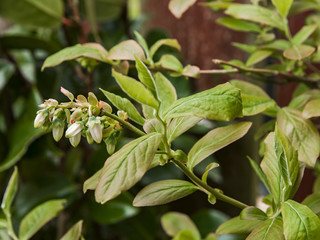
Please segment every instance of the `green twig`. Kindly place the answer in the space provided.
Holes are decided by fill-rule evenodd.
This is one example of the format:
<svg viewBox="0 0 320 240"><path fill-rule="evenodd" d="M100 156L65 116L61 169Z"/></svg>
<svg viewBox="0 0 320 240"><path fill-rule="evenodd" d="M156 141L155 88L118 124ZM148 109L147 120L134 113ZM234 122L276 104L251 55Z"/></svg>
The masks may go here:
<svg viewBox="0 0 320 240"><path fill-rule="evenodd" d="M203 182L187 168L184 164L179 161L173 159L172 161L186 174L188 178L198 186L208 192L212 194L218 199L224 202L228 203L241 209L248 207L249 206L237 200L227 196L214 189L205 183Z"/></svg>

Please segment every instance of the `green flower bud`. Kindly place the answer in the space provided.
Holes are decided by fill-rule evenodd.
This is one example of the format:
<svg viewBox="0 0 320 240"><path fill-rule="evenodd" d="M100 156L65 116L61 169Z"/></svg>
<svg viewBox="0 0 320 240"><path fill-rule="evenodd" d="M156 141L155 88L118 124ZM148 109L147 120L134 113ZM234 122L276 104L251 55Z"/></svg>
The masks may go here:
<svg viewBox="0 0 320 240"><path fill-rule="evenodd" d="M89 129L91 135L95 142L99 143L102 141L102 137L103 131L102 133L103 127L102 129L101 121L97 118L93 116L91 116L88 121L86 125Z"/></svg>
<svg viewBox="0 0 320 240"><path fill-rule="evenodd" d="M71 138L79 134L81 135L82 126L81 126L80 122L76 122L76 123L70 125L66 132L65 136L67 137L65 138Z"/></svg>
<svg viewBox="0 0 320 240"><path fill-rule="evenodd" d="M47 120L49 115L49 111L46 109L44 109L39 111L38 110L37 115L34 121L34 128L38 128L44 125L44 124Z"/></svg>
<svg viewBox="0 0 320 240"><path fill-rule="evenodd" d="M70 138L69 139L70 142L73 147L75 147L79 145L81 138L81 132L80 132L74 136Z"/></svg>
<svg viewBox="0 0 320 240"><path fill-rule="evenodd" d="M55 118L53 121L53 127L52 132L54 140L57 142L62 138L64 131L64 124L63 120L62 120L59 118Z"/></svg>

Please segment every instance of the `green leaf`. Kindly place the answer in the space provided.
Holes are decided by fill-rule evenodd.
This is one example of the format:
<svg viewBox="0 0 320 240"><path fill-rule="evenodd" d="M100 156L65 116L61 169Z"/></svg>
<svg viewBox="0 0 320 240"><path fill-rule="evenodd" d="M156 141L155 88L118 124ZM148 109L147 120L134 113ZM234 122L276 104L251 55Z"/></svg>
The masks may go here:
<svg viewBox="0 0 320 240"><path fill-rule="evenodd" d="M274 145L278 163L279 163L279 167L282 178L284 180L285 186L285 191L291 187L292 187L295 182L298 175L299 170L299 166L297 153L293 148L289 142L289 141L279 129L276 124L275 130Z"/></svg>
<svg viewBox="0 0 320 240"><path fill-rule="evenodd" d="M13 166L16 162L20 160L22 156L26 153L29 145L36 139L45 133L43 130L34 128L34 120L35 114L38 109L37 105L41 103L42 99L40 98L38 90L35 88L33 88L27 101L26 106L28 106L25 112L21 118L18 121L17 120L9 131L9 143L10 147L9 152L4 160L0 162L0 172L5 170Z"/></svg>
<svg viewBox="0 0 320 240"><path fill-rule="evenodd" d="M286 18L288 14L290 8L292 4L293 0L272 0L273 5L275 6L277 10L283 18Z"/></svg>
<svg viewBox="0 0 320 240"><path fill-rule="evenodd" d="M135 122L141 125L143 125L145 121L143 118L131 102L127 99L119 96L110 92L100 89L103 93L108 99L112 104L120 110L127 112L129 118Z"/></svg>
<svg viewBox="0 0 320 240"><path fill-rule="evenodd" d="M208 234L204 240L218 240L219 235L213 233L209 233L211 234Z"/></svg>
<svg viewBox="0 0 320 240"><path fill-rule="evenodd" d="M215 195L214 195L210 193L208 196L208 202L213 205L216 203L216 199Z"/></svg>
<svg viewBox="0 0 320 240"><path fill-rule="evenodd" d="M298 110L302 110L302 109L310 99L311 97L311 96L307 94L303 94L293 98L290 102L288 106L292 108L294 108Z"/></svg>
<svg viewBox="0 0 320 240"><path fill-rule="evenodd" d="M107 159L101 173L95 193L96 201L100 203L104 203L114 198L124 191L130 188L141 179L151 164L158 147L162 139L162 135L158 133L152 133L141 137L127 144Z"/></svg>
<svg viewBox="0 0 320 240"><path fill-rule="evenodd" d="M243 20L237 19L230 17L221 17L223 18L219 18L216 22L220 24L233 30L247 32L255 32L259 33L261 30L259 26L257 24L253 23Z"/></svg>
<svg viewBox="0 0 320 240"><path fill-rule="evenodd" d="M112 74L113 76L124 92L128 94L131 98L141 103L152 107L156 109L158 109L158 103L157 101L149 90L145 88L145 86L141 83L130 77L123 75L119 73L114 70L112 70Z"/></svg>
<svg viewBox="0 0 320 240"><path fill-rule="evenodd" d="M307 40L310 35L317 29L318 25L314 24L310 25L306 25L301 28L295 35L292 40L293 44L296 45L300 45Z"/></svg>
<svg viewBox="0 0 320 240"><path fill-rule="evenodd" d="M285 234L286 239L295 239L316 240L320 237L320 219L306 206L298 203L292 200L287 200L289 201L284 202L281 207L283 220L284 236Z"/></svg>
<svg viewBox="0 0 320 240"><path fill-rule="evenodd" d="M293 147L298 150L298 160L305 162L309 166L314 166L320 152L320 139L319 134L317 130L310 120L304 119L300 111L286 107L282 109L278 112L277 119L278 126L280 130L290 141Z"/></svg>
<svg viewBox="0 0 320 240"><path fill-rule="evenodd" d="M265 149L264 157L260 165L262 170L266 177L268 182L269 188L275 202L276 206L278 206L280 202L281 191L280 187L281 177L279 167L274 147L274 134L273 132L268 135L264 141Z"/></svg>
<svg viewBox="0 0 320 240"><path fill-rule="evenodd" d="M176 90L172 84L164 75L159 72L157 72L154 77L154 81L158 100L160 101L160 104L159 113L161 117L163 111L164 113L177 99L177 95Z"/></svg>
<svg viewBox="0 0 320 240"><path fill-rule="evenodd" d="M192 232L188 230L183 230L181 231L177 234L176 234L172 240L196 240L198 239L194 237Z"/></svg>
<svg viewBox="0 0 320 240"><path fill-rule="evenodd" d="M146 41L142 36L141 34L136 31L134 31L134 33L138 43L140 44L144 51L146 55L148 60L152 59L150 57L150 53L149 48Z"/></svg>
<svg viewBox="0 0 320 240"><path fill-rule="evenodd" d="M65 202L65 200L50 200L38 206L33 209L22 219L19 230L19 239L21 240L25 240L29 239L44 225L49 221L58 215L58 214L62 209L63 211L63 206Z"/></svg>
<svg viewBox="0 0 320 240"><path fill-rule="evenodd" d="M141 82L152 92L156 91L155 90L154 80L152 75L148 68L146 66L142 61L137 58L136 59L136 68L138 72L138 77Z"/></svg>
<svg viewBox="0 0 320 240"><path fill-rule="evenodd" d="M7 223L6 219L4 219L0 218L0 229L5 228L7 228Z"/></svg>
<svg viewBox="0 0 320 240"><path fill-rule="evenodd" d="M18 24L27 27L37 28L41 27L46 28L57 28L61 25L64 12L62 0L44 0L40 1L36 0L22 0L13 2L10 0L1 0L0 5L0 15L7 20L12 23Z"/></svg>
<svg viewBox="0 0 320 240"><path fill-rule="evenodd" d="M215 162L213 162L208 165L207 166L204 173L203 173L202 177L202 181L205 183L207 183L207 177L209 172L213 169L219 167L219 164Z"/></svg>
<svg viewBox="0 0 320 240"><path fill-rule="evenodd" d="M248 4L235 4L233 5L232 5L227 9L225 13L234 17L235 18L256 22L270 26L275 27L281 30L285 30L285 25L284 20L275 13L275 12L268 9L260 6L256 6Z"/></svg>
<svg viewBox="0 0 320 240"><path fill-rule="evenodd" d="M293 46L287 49L283 52L284 57L291 60L301 60L311 55L315 50L315 48L311 46L307 45L300 45L296 46Z"/></svg>
<svg viewBox="0 0 320 240"><path fill-rule="evenodd" d="M231 43L232 45L233 46L234 46L243 51L250 53L252 53L256 51L257 47L253 45L244 44L235 42Z"/></svg>
<svg viewBox="0 0 320 240"><path fill-rule="evenodd" d="M290 42L286 40L280 39L278 39L270 43L265 44L261 46L264 49L271 49L276 50L283 51L291 46Z"/></svg>
<svg viewBox="0 0 320 240"><path fill-rule="evenodd" d="M81 236L82 228L83 221L82 220L78 221L76 224L75 223L72 227L65 235L62 236L60 240L79 240Z"/></svg>
<svg viewBox="0 0 320 240"><path fill-rule="evenodd" d="M259 220L241 220L239 216L234 218L233 218L224 223L220 225L216 231L217 234L244 234L249 233L257 226L263 221Z"/></svg>
<svg viewBox="0 0 320 240"><path fill-rule="evenodd" d="M163 134L165 130L164 131L164 127L163 124L156 118L152 118L154 119L148 119L143 126L143 128L147 134L148 133L157 132Z"/></svg>
<svg viewBox="0 0 320 240"><path fill-rule="evenodd" d="M174 118L170 123L167 129L167 134L168 142L170 143L176 138L194 126L201 121L202 118L197 117L193 116L189 116L185 117L182 117Z"/></svg>
<svg viewBox="0 0 320 240"><path fill-rule="evenodd" d="M0 93L1 93L6 84L11 77L14 73L15 69L13 64L5 60L0 60Z"/></svg>
<svg viewBox="0 0 320 240"><path fill-rule="evenodd" d="M45 68L49 67L53 67L58 65L62 63L63 62L78 59L76 58L84 57L92 59L99 61L105 62L108 55L107 51L99 44L93 43L89 43L91 44L81 44L83 45L78 44L70 47L65 48L54 54L48 57L43 64L42 68L42 72Z"/></svg>
<svg viewBox="0 0 320 240"><path fill-rule="evenodd" d="M252 122L243 122L235 124L224 127L220 127L213 130L208 133L203 137L193 146L189 152L188 156L189 162L188 160L188 165L189 169L193 169L196 165L209 156L220 149L230 144L244 136L248 131L251 126Z"/></svg>
<svg viewBox="0 0 320 240"><path fill-rule="evenodd" d="M187 11L191 6L195 4L196 0L170 0L169 5L169 9L173 15L177 18L181 18L181 17L185 11Z"/></svg>
<svg viewBox="0 0 320 240"><path fill-rule="evenodd" d="M263 211L258 208L251 206L249 206L242 210L240 214L240 219L243 220L265 220L267 219L267 215Z"/></svg>
<svg viewBox="0 0 320 240"><path fill-rule="evenodd" d="M303 200L302 204L303 204L307 206L316 214L318 214L320 211L320 193L313 193Z"/></svg>
<svg viewBox="0 0 320 240"><path fill-rule="evenodd" d="M241 90L241 94L243 109L243 114L246 116L256 115L257 114L263 112L268 109L276 109L276 105L275 101L270 98L264 91L264 90L257 86L253 84L243 81L236 80L232 80L231 83L232 85Z"/></svg>
<svg viewBox="0 0 320 240"><path fill-rule="evenodd" d="M133 205L137 207L146 206L153 206L165 204L179 199L191 194L198 189L195 185L189 182L181 180L162 180L164 181L159 181L151 184L142 189L137 195L134 200Z"/></svg>
<svg viewBox="0 0 320 240"><path fill-rule="evenodd" d="M258 176L261 181L262 181L264 185L267 189L269 193L271 193L269 184L268 183L267 179L265 175L261 169L255 161L249 157L248 158L252 167Z"/></svg>
<svg viewBox="0 0 320 240"><path fill-rule="evenodd" d="M164 214L161 219L161 223L164 230L168 235L172 237L179 233L179 232L184 230L188 230L192 233L194 238L200 240L200 234L196 226L188 216L184 214L176 212L170 212L165 214Z"/></svg>
<svg viewBox="0 0 320 240"><path fill-rule="evenodd" d="M302 115L303 117L308 119L314 117L319 117L320 115L320 107L319 109L320 103L320 99L314 99L307 103L304 109L303 110Z"/></svg>
<svg viewBox="0 0 320 240"><path fill-rule="evenodd" d="M187 77L194 78L198 78L200 74L200 68L196 66L192 65L188 65L184 67L182 74Z"/></svg>
<svg viewBox="0 0 320 240"><path fill-rule="evenodd" d="M13 172L7 185L6 191L5 191L1 205L1 207L3 211L6 215L10 215L10 209L15 196L18 188L18 171L17 167L15 167Z"/></svg>
<svg viewBox="0 0 320 240"><path fill-rule="evenodd" d="M89 190L95 190L97 186L100 175L101 175L102 169L101 169L98 171L92 176L84 182L83 188L83 192L86 193L88 189Z"/></svg>
<svg viewBox="0 0 320 240"><path fill-rule="evenodd" d="M167 54L163 54L160 59L156 64L167 70L170 70L178 73L182 73L183 69L183 65L181 63L175 56Z"/></svg>
<svg viewBox="0 0 320 240"><path fill-rule="evenodd" d="M256 51L252 54L251 54L246 63L246 66L252 66L264 60L272 54L272 51L268 50L258 50Z"/></svg>
<svg viewBox="0 0 320 240"><path fill-rule="evenodd" d="M172 105L163 116L166 121L172 118L180 117L185 116L195 116L203 118L207 118L212 120L216 120L229 121L234 119L234 118L242 116L242 106L240 92L239 90L228 83L225 83L213 88L190 96L185 98L181 98Z"/></svg>
<svg viewBox="0 0 320 240"><path fill-rule="evenodd" d="M247 240L266 240L270 239L277 240L284 240L283 232L282 221L277 218L272 218L265 221L260 224L255 228L253 230L250 234L246 239Z"/></svg>
<svg viewBox="0 0 320 240"><path fill-rule="evenodd" d="M137 42L133 40L127 40L118 44L110 49L108 55L107 54L107 59L112 60L130 60L135 61L135 57L141 60L145 60L145 55L143 50Z"/></svg>
<svg viewBox="0 0 320 240"><path fill-rule="evenodd" d="M176 39L161 39L159 40L151 46L150 51L150 56L151 60L154 56L154 55L160 47L165 45L166 46L172 47L180 51L181 49L181 47Z"/></svg>

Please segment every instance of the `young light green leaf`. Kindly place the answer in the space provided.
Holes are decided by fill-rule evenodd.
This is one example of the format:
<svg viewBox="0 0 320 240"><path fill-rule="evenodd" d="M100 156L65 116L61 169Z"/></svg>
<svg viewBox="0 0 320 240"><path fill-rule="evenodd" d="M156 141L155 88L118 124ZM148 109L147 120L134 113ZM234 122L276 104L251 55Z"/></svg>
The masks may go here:
<svg viewBox="0 0 320 240"><path fill-rule="evenodd" d="M261 30L259 26L257 24L242 20L233 18L231 17L220 17L216 22L220 24L233 30L247 32L255 32L259 33Z"/></svg>
<svg viewBox="0 0 320 240"><path fill-rule="evenodd" d="M141 82L145 84L144 85L151 91L154 92L155 90L154 81L153 77L151 73L144 63L140 60L137 57L136 59L136 68L138 72L138 77Z"/></svg>
<svg viewBox="0 0 320 240"><path fill-rule="evenodd" d="M10 209L18 188L18 171L17 167L15 167L13 172L7 185L7 187L2 200L1 207L3 211L6 215L10 215Z"/></svg>
<svg viewBox="0 0 320 240"><path fill-rule="evenodd" d="M26 27L37 28L52 28L56 29L61 25L63 17L64 10L63 9L64 4L62 0L48 0L38 1L36 0L20 1L14 4L14 8L11 0L1 0L0 5L0 14L3 18L12 23L18 24Z"/></svg>
<svg viewBox="0 0 320 240"><path fill-rule="evenodd" d="M130 188L140 180L148 169L152 162L158 147L162 139L162 135L158 133L151 133L134 140L127 144L107 159L101 173L95 193L96 202L104 203L114 198L119 195L124 191Z"/></svg>
<svg viewBox="0 0 320 240"><path fill-rule="evenodd" d="M283 52L283 56L287 58L287 59L294 60L301 60L311 55L315 50L315 48L311 46L307 45L300 45L296 46L293 46L287 49Z"/></svg>
<svg viewBox="0 0 320 240"><path fill-rule="evenodd" d="M265 149L264 157L260 165L262 170L266 177L268 182L269 188L270 191L273 197L276 206L278 206L280 202L281 191L280 187L281 177L280 173L279 166L274 148L274 132L273 132L268 135L264 141Z"/></svg>
<svg viewBox="0 0 320 240"><path fill-rule="evenodd" d="M243 81L235 80L231 80L231 84L241 90L241 94L243 109L243 114L246 116L255 115L264 111L268 109L276 109L276 105L275 101L270 98L265 92L264 90L257 86L253 84Z"/></svg>
<svg viewBox="0 0 320 240"><path fill-rule="evenodd" d="M284 240L282 222L280 219L276 218L270 218L272 219L268 219L260 224L255 228L253 230L246 239L247 240L266 240L270 239L277 240Z"/></svg>
<svg viewBox="0 0 320 240"><path fill-rule="evenodd" d="M7 228L7 223L6 219L4 219L0 218L0 229L3 228Z"/></svg>
<svg viewBox="0 0 320 240"><path fill-rule="evenodd" d="M78 221L76 224L75 223L72 227L60 240L79 240L81 236L83 220Z"/></svg>
<svg viewBox="0 0 320 240"><path fill-rule="evenodd" d="M208 200L210 204L214 205L216 203L216 199L215 195L211 194L208 195Z"/></svg>
<svg viewBox="0 0 320 240"><path fill-rule="evenodd" d="M194 237L199 240L201 239L200 234L196 226L188 216L184 214L176 212L170 212L165 214L164 214L161 219L161 223L164 230L169 236L173 237L181 231L186 230L187 230L191 231Z"/></svg>
<svg viewBox="0 0 320 240"><path fill-rule="evenodd" d="M298 110L302 110L302 109L307 103L310 99L311 97L312 96L307 94L303 94L293 98L290 102L288 106L291 108L294 108Z"/></svg>
<svg viewBox="0 0 320 240"><path fill-rule="evenodd" d="M234 218L233 218L224 223L220 225L216 231L217 234L245 234L249 233L263 221L259 220L241 220L239 216Z"/></svg>
<svg viewBox="0 0 320 240"><path fill-rule="evenodd" d="M99 44L95 43L90 43L89 45L81 44L83 45L78 44L70 47L65 48L54 54L48 57L45 61L42 67L42 72L45 68L49 67L53 67L58 65L62 63L63 62L78 59L76 58L84 57L100 61L105 62L108 54L106 50Z"/></svg>
<svg viewBox="0 0 320 240"><path fill-rule="evenodd" d="M309 166L314 166L315 162L319 155L320 151L320 139L319 134L317 130L311 121L303 118L301 112L291 108L286 107L282 109L278 112L277 119L278 126L280 130L290 141L293 147L298 150L298 160L305 162Z"/></svg>
<svg viewBox="0 0 320 240"><path fill-rule="evenodd" d="M248 156L247 158L248 158L251 165L254 170L258 176L261 181L262 181L264 185L267 189L269 193L271 193L269 184L268 183L267 179L265 175L261 169L255 161Z"/></svg>
<svg viewBox="0 0 320 240"><path fill-rule="evenodd" d="M320 237L320 219L306 206L298 203L292 200L287 200L289 201L283 202L281 206L283 221L284 234L287 239L295 239L316 240Z"/></svg>
<svg viewBox="0 0 320 240"><path fill-rule="evenodd" d="M135 36L137 41L141 46L145 52L146 55L148 60L150 60L150 57L149 48L146 41L139 32L135 31L134 32Z"/></svg>
<svg viewBox="0 0 320 240"><path fill-rule="evenodd" d="M167 70L170 70L178 73L182 73L183 69L183 65L181 63L175 56L167 54L163 54L160 59L156 64Z"/></svg>
<svg viewBox="0 0 320 240"><path fill-rule="evenodd" d="M157 101L149 90L145 88L145 86L141 83L130 77L123 75L119 73L114 70L112 70L112 74L124 92L125 92L132 98L137 101L141 103L152 107L156 109L158 109L158 103Z"/></svg>
<svg viewBox="0 0 320 240"><path fill-rule="evenodd" d="M273 5L275 6L277 10L283 18L286 18L288 14L290 8L292 4L293 0L272 0Z"/></svg>
<svg viewBox="0 0 320 240"><path fill-rule="evenodd" d="M142 189L137 195L133 201L133 205L137 207L146 206L153 206L165 204L179 199L184 197L192 193L198 189L195 185L189 182L181 180L162 180L164 181L159 181L151 184Z"/></svg>
<svg viewBox="0 0 320 240"><path fill-rule="evenodd" d="M58 214L62 209L63 211L63 206L65 202L65 200L58 199L60 200L52 200L45 202L31 210L22 220L20 225L19 232L19 239L22 240L27 240L31 238L39 229L49 221L58 215Z"/></svg>
<svg viewBox="0 0 320 240"><path fill-rule="evenodd" d="M303 204L307 206L316 214L320 213L320 193L314 193L310 195L303 200L302 204Z"/></svg>
<svg viewBox="0 0 320 240"><path fill-rule="evenodd" d="M98 171L84 182L83 187L83 192L86 193L88 189L89 190L95 190L97 186L100 175L101 175L102 169L101 169Z"/></svg>
<svg viewBox="0 0 320 240"><path fill-rule="evenodd" d="M234 17L235 18L256 22L270 26L275 27L281 30L284 30L285 26L284 20L273 11L270 10L266 8L260 6L256 6L248 4L234 4L229 7L225 13Z"/></svg>
<svg viewBox="0 0 320 240"><path fill-rule="evenodd" d="M290 42L286 40L280 39L278 39L270 43L265 44L261 46L264 49L269 49L283 51L291 46Z"/></svg>
<svg viewBox="0 0 320 240"><path fill-rule="evenodd" d="M272 54L272 51L270 50L259 50L255 51L255 52L251 54L246 63L246 66L252 66L264 60Z"/></svg>
<svg viewBox="0 0 320 240"><path fill-rule="evenodd" d="M294 37L292 39L293 44L296 45L300 45L306 40L307 40L310 35L315 31L318 26L319 25L313 24L311 25L306 25L301 28L298 33L296 33Z"/></svg>
<svg viewBox="0 0 320 240"><path fill-rule="evenodd" d="M213 88L190 96L185 98L180 99L170 106L166 113L163 114L164 119L167 121L172 118L180 117L185 116L195 116L203 118L207 118L212 120L216 120L229 121L234 119L234 118L242 116L242 105L240 93L240 90L234 87L230 83L225 83Z"/></svg>
<svg viewBox="0 0 320 240"><path fill-rule="evenodd" d="M108 99L112 104L120 110L127 112L129 118L133 120L135 122L141 125L143 125L145 121L143 118L131 102L127 99L119 96L110 92L104 90L100 88L100 89L103 93Z"/></svg>
<svg viewBox="0 0 320 240"><path fill-rule="evenodd" d="M182 117L174 118L170 123L167 129L167 134L168 142L170 143L176 138L194 126L201 121L202 118L197 117L193 116L185 116L187 117Z"/></svg>
<svg viewBox="0 0 320 240"><path fill-rule="evenodd" d="M159 72L157 72L154 77L154 80L156 89L157 97L160 102L159 114L162 115L162 112L165 112L177 99L177 97L176 90L172 84L164 75Z"/></svg>
<svg viewBox="0 0 320 240"><path fill-rule="evenodd" d="M147 119L151 119L156 118L156 110L153 108L147 105L144 105L143 103L142 108L143 116Z"/></svg>
<svg viewBox="0 0 320 240"><path fill-rule="evenodd" d="M169 9L173 15L177 18L181 18L181 17L185 11L187 11L191 6L195 4L196 0L170 0L169 5Z"/></svg>
<svg viewBox="0 0 320 240"><path fill-rule="evenodd" d="M109 50L109 52L107 56L107 59L112 60L130 60L134 61L136 57L137 58L140 58L138 59L143 60L145 59L145 55L143 50L137 42L133 40L127 40L118 44Z"/></svg>
<svg viewBox="0 0 320 240"><path fill-rule="evenodd" d="M314 99L307 103L304 109L303 108L302 116L307 119L314 117L319 117L320 115L320 99Z"/></svg>
<svg viewBox="0 0 320 240"><path fill-rule="evenodd" d="M232 45L232 46L236 47L241 50L248 53L252 53L251 54L257 50L257 47L253 45L245 44L235 42L231 43Z"/></svg>
<svg viewBox="0 0 320 240"><path fill-rule="evenodd" d="M176 234L172 240L196 240L198 239L194 237L192 232L188 230L183 230L181 231L177 234Z"/></svg>
<svg viewBox="0 0 320 240"><path fill-rule="evenodd" d="M247 133L252 124L251 122L243 122L235 124L224 127L220 127L213 130L208 133L195 144L191 149L188 155L188 160L189 158L188 165L189 169L193 169L196 165L209 156L220 149L228 145L242 137Z"/></svg>
<svg viewBox="0 0 320 240"><path fill-rule="evenodd" d="M188 65L184 67L182 74L187 77L194 78L198 78L200 73L200 68L196 66L192 65Z"/></svg>
<svg viewBox="0 0 320 240"><path fill-rule="evenodd" d="M165 130L164 131L164 127L163 124L156 118L152 118L154 119L148 119L143 126L143 130L144 129L146 133L150 133L155 132L161 133L163 134Z"/></svg>
<svg viewBox="0 0 320 240"><path fill-rule="evenodd" d="M275 130L274 145L278 163L279 165L280 172L285 184L285 191L292 187L298 175L299 170L299 166L297 153L293 148L286 137L279 129L276 124Z"/></svg>
<svg viewBox="0 0 320 240"><path fill-rule="evenodd" d="M243 220L266 220L267 218L267 216L265 212L264 212L258 208L251 206L249 206L242 210L240 214L240 219Z"/></svg>
<svg viewBox="0 0 320 240"><path fill-rule="evenodd" d="M161 46L167 46L175 48L180 51L181 49L181 47L176 39L161 39L156 42L156 43L151 46L150 51L150 58L152 59L154 55Z"/></svg>
<svg viewBox="0 0 320 240"><path fill-rule="evenodd" d="M209 172L213 169L219 167L219 164L215 162L213 162L208 165L207 166L205 171L202 176L202 181L205 183L207 183L207 177Z"/></svg>

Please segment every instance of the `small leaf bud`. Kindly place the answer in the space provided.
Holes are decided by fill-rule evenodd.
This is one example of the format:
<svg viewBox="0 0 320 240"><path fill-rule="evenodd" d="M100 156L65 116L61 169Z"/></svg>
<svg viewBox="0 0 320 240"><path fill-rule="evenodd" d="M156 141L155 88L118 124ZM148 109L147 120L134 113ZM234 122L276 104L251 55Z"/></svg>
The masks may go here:
<svg viewBox="0 0 320 240"><path fill-rule="evenodd" d="M72 101L74 100L74 95L70 92L62 87L61 87L60 91Z"/></svg>

